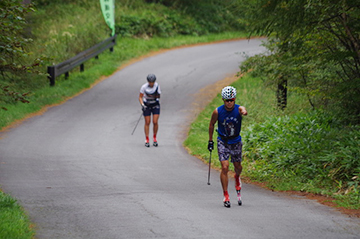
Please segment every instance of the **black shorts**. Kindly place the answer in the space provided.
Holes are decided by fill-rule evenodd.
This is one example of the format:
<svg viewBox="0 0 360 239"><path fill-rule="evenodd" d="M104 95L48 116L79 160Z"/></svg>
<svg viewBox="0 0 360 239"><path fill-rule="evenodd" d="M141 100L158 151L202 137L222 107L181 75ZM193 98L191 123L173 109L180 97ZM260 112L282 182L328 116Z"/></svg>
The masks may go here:
<svg viewBox="0 0 360 239"><path fill-rule="evenodd" d="M161 104L157 103L153 105L148 105L144 104L146 105L146 109L143 111L143 115L146 116L150 116L151 114L155 115L156 114L160 114L160 105Z"/></svg>

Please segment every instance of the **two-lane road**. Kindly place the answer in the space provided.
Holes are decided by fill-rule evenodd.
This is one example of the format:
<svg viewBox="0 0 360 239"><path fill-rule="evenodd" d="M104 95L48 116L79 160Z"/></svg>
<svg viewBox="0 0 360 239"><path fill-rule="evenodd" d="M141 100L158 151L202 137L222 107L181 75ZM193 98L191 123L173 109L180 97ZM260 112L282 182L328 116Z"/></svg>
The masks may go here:
<svg viewBox="0 0 360 239"><path fill-rule="evenodd" d="M214 170L211 174L211 186L207 185L207 165L186 153L182 146L183 132L190 122L194 100L202 100L195 95L203 88L235 74L239 64L243 59L242 52L252 55L263 51L260 40L240 40L172 50L148 58L127 66L93 88L59 106L53 107L43 114L27 120L17 127L0 134L0 183L4 191L17 198L28 212L37 229L37 238L244 238L248 239L269 238L322 238L326 239L359 238L360 232L359 219L349 218L332 209L307 199L287 196L247 184L243 186L243 206L237 207L235 191L231 191L230 198L234 205L229 209L223 207L219 173ZM159 147L144 148L143 123L141 119L135 134L131 134L141 112L138 100L139 89L149 73L155 73L162 88L160 127L158 137Z"/></svg>

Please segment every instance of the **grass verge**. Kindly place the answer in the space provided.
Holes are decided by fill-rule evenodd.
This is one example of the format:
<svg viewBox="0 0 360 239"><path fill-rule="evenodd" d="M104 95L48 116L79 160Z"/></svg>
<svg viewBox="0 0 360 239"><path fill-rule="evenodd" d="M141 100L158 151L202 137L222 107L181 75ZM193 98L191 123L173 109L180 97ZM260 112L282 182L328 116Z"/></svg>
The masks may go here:
<svg viewBox="0 0 360 239"><path fill-rule="evenodd" d="M5 238L28 239L33 238L34 234L34 230L32 229L31 224L28 217L21 207L17 202L17 201L10 196L0 191L0 238Z"/></svg>

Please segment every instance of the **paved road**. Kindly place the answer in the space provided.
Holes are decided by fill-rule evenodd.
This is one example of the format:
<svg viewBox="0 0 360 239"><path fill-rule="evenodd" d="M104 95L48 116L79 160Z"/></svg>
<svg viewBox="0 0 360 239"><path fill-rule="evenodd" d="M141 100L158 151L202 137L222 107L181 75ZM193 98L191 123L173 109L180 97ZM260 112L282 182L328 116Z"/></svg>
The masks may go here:
<svg viewBox="0 0 360 239"><path fill-rule="evenodd" d="M287 196L247 184L243 186L243 206L237 206L227 209L222 206L222 194L217 171L212 171L212 185L207 185L207 165L186 153L182 146L182 133L188 122L194 97L199 90L237 72L239 63L242 59L241 51L251 55L262 51L259 40L243 40L173 50L143 60L128 66L97 85L92 89L58 106L50 108L45 114L31 118L19 126L1 134L0 147L0 183L4 191L16 197L29 213L32 220L37 226L37 238L245 238L249 239L272 238L360 238L360 224L358 219L349 218L332 209L307 199ZM162 88L162 113L160 118L159 147L144 148L143 120L132 137L131 133L141 113L137 99L139 89L148 73L155 73ZM235 191L229 195L235 201Z"/></svg>

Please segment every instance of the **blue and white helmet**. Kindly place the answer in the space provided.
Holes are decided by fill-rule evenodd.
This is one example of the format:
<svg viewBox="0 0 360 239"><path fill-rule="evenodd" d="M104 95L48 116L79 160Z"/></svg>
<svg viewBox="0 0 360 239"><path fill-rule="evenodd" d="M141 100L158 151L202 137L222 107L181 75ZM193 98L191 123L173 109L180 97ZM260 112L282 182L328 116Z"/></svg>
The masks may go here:
<svg viewBox="0 0 360 239"><path fill-rule="evenodd" d="M222 91L221 96L222 94L222 98L226 100L227 99L232 99L236 97L236 88L235 88L231 86L227 86L223 88Z"/></svg>

